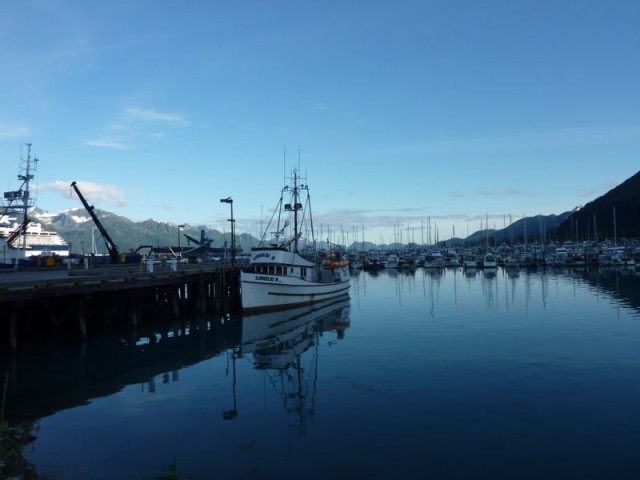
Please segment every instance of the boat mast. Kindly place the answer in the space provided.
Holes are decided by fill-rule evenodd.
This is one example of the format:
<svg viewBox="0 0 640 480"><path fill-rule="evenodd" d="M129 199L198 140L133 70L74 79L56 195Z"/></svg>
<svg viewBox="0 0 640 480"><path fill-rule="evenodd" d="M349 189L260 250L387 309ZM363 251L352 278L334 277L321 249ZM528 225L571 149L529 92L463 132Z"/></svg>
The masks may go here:
<svg viewBox="0 0 640 480"><path fill-rule="evenodd" d="M298 229L298 212L302 207L299 199L298 172L294 168L293 177L293 201L294 223L294 252L298 253L298 238L299 234Z"/></svg>
<svg viewBox="0 0 640 480"><path fill-rule="evenodd" d="M614 205L613 210L613 215L614 241L614 246L617 246L617 235L616 216L616 209Z"/></svg>
<svg viewBox="0 0 640 480"><path fill-rule="evenodd" d="M291 188L285 186L285 190L289 190L291 194L291 199L292 203L288 203L284 205L284 210L293 213L294 228L293 237L289 244L293 244L293 251L297 253L299 246L299 238L301 237L300 226L300 221L298 217L298 212L304 208L300 200L300 190L307 190L308 194L308 186L303 184L298 184L299 175L298 171L294 168L292 177L293 183Z"/></svg>
<svg viewBox="0 0 640 480"><path fill-rule="evenodd" d="M28 209L33 205L30 199L30 192L29 183L34 177L31 166L31 157L30 152L32 143L26 143L27 149L27 153L26 164L24 174L19 174L18 179L23 181L22 204L20 208L22 211L22 225L19 227L22 234L22 248L26 250L27 239L26 230L29 222L28 213ZM38 159L34 157L33 162L37 164ZM35 165L33 169L35 171Z"/></svg>

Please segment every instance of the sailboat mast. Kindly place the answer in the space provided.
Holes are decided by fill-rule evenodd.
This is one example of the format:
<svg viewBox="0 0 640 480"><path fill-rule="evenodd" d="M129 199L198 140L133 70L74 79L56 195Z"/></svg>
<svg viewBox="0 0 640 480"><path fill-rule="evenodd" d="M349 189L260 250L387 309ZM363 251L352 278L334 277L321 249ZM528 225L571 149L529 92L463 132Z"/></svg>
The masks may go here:
<svg viewBox="0 0 640 480"><path fill-rule="evenodd" d="M617 230L616 213L616 209L614 205L613 210L613 217L614 237L614 246L617 246Z"/></svg>

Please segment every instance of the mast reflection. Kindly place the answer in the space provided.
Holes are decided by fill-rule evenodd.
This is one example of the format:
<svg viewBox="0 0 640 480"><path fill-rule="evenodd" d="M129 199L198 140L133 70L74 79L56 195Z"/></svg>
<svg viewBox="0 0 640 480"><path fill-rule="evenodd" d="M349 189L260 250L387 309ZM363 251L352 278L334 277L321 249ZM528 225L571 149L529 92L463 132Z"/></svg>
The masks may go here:
<svg viewBox="0 0 640 480"><path fill-rule="evenodd" d="M249 316L242 319L242 340L240 348L240 355L251 354L254 368L263 371L268 381L281 398L285 411L294 415L298 433L303 434L306 420L314 415L318 359L319 338L327 332L335 333L335 337L328 342L332 344L345 338L345 331L350 325L350 298L347 296L329 303L319 304L282 311Z"/></svg>

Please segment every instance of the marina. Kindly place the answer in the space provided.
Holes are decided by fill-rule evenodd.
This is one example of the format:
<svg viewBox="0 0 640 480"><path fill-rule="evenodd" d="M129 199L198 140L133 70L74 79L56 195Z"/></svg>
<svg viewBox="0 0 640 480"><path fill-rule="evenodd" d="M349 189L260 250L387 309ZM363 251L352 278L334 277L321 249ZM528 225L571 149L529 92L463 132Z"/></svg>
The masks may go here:
<svg viewBox="0 0 640 480"><path fill-rule="evenodd" d="M426 245L370 245L315 239L308 186L294 169L261 240L245 256L235 242L232 197L219 200L231 205L231 248L214 248L203 227L199 238L183 234L194 246L181 247L184 225L177 225L178 247L143 245L123 253L75 182L70 184L105 241L107 254L41 251L33 236L55 237L31 219L32 199L29 188L33 170L29 149L20 189L5 193L1 237L4 255L0 275L0 364L5 378L2 413L11 426L0 432L19 448L18 464L0 462L0 475L12 475L30 467L48 478L145 478L158 472L178 472L191 478L260 476L298 478L299 474L282 475L278 455L294 457L293 466L310 478L395 477L400 469L406 478L496 476L581 478L596 471L596 477L625 478L638 472L633 459L633 434L640 426L629 423L638 393L634 380L640 368L635 355L640 336L636 321L640 315L640 244L631 239L572 240L549 237L498 242L487 235L475 243L454 239ZM333 462L305 470L319 454ZM122 457L128 470L109 460ZM597 449L597 459L584 453ZM356 446L347 453L339 446Z"/></svg>
<svg viewBox="0 0 640 480"><path fill-rule="evenodd" d="M328 272L333 270L330 283L324 285L314 294L303 294L292 259L284 259L283 255L294 255L279 247L258 248L252 252L257 261L232 265L219 262L181 263L174 259L158 261L151 257L138 263L66 265L62 268L46 267L31 269L0 271L0 312L4 320L0 326L0 343L12 349L17 349L21 338L53 332L62 320L83 338L91 328L91 315L87 312L103 309L103 303L125 311L126 322L137 324L140 306L146 304L169 303L176 312L185 309L202 311L243 311L246 315L271 310L279 310L322 301L348 294L350 283L349 277L334 283L336 258L321 260L327 264L323 268ZM619 270L634 275L638 274L637 247L590 246L592 254L583 253L577 248L566 243L562 248L520 250L520 254L514 256L513 250L497 249L495 253L480 255L477 250L456 252L449 248L435 253L433 247L424 253L405 251L391 253L350 251L338 268L356 273L362 270L375 273L382 270L414 273L418 271L439 272L458 269L470 275L478 271L502 269L515 276L522 272L568 268L595 271L599 269ZM262 298L251 290L253 281L246 281L249 276L260 280L272 293L265 292L262 307L250 306L249 298ZM285 272L294 272L291 285L284 285L281 281ZM315 263L300 258L302 268L311 271ZM280 303L269 304L268 295L274 295ZM39 327L32 328L33 317L39 318ZM284 294L294 291L290 301ZM267 262L260 258L268 253ZM304 297L314 300L299 300Z"/></svg>
<svg viewBox="0 0 640 480"><path fill-rule="evenodd" d="M425 480L640 480L640 170L639 85L640 2L387 2L72 2L31 1L3 3L0 150L2 165L0 200L0 480Z"/></svg>
<svg viewBox="0 0 640 480"><path fill-rule="evenodd" d="M64 329L55 341L23 342L14 355L2 355L2 366L12 373L5 411L9 420L33 420L35 437L24 453L39 473L64 479L152 478L173 462L180 477L210 478L212 473L223 478L263 477L298 478L301 470L310 478L394 478L401 470L403 478L468 478L478 476L532 478L631 478L638 473L634 440L639 427L637 411L640 331L640 277L633 269L559 267L506 269L420 268L413 270L384 269L353 272L349 297L332 303L246 316L240 312L179 310L164 302L141 315L136 328L127 321L93 331L84 341L72 339ZM282 457L287 458L287 471L282 471Z"/></svg>

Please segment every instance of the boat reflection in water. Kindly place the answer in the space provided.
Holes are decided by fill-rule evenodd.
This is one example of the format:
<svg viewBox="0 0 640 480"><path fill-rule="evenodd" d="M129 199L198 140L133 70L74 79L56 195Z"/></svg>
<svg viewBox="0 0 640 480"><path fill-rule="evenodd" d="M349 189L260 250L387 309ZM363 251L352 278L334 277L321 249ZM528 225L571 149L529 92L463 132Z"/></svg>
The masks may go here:
<svg viewBox="0 0 640 480"><path fill-rule="evenodd" d="M269 382L282 398L286 411L295 415L296 426L299 434L303 434L305 420L314 415L315 401L315 381L317 377L319 338L327 332L335 332L335 338L331 342L343 339L350 322L350 297L345 296L325 302L282 311L266 313L243 317L240 351L241 355L251 354L254 368L263 371Z"/></svg>

